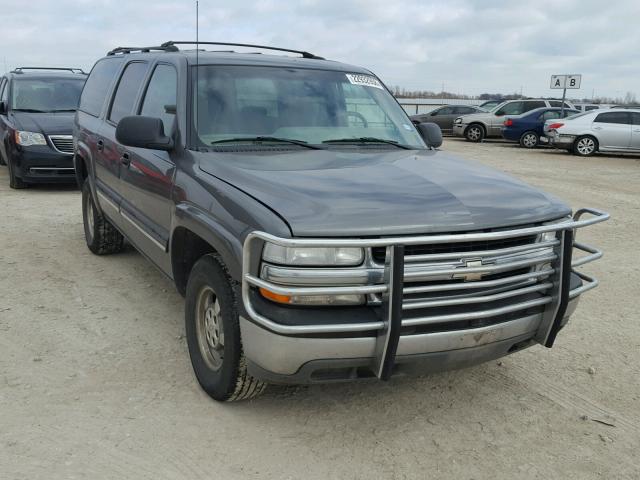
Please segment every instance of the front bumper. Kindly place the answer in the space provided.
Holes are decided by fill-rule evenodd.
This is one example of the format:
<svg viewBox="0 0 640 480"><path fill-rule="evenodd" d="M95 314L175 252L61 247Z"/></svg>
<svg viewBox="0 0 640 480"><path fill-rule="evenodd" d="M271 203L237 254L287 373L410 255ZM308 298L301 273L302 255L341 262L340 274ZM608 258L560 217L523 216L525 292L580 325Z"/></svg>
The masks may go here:
<svg viewBox="0 0 640 480"><path fill-rule="evenodd" d="M75 182L75 171L73 163L73 155L57 151L50 147L42 145L43 146L20 147L16 146L13 151L10 157L17 176L27 183L71 183Z"/></svg>
<svg viewBox="0 0 640 480"><path fill-rule="evenodd" d="M371 375L385 380L414 361L427 360L421 371L439 371L471 365L499 357L537 343L550 347L576 307L579 295L597 286L598 281L574 269L602 257L602 252L574 240L576 229L607 220L610 215L594 209L582 209L571 219L540 226L480 233L372 239L284 239L255 231L247 237L244 247L242 295L244 311L240 322L245 354L252 374L265 380L281 383L304 383L351 379ZM286 286L265 280L258 275L262 246L265 241L286 246L386 247L384 275L371 277L361 285L331 286ZM262 307L255 291L258 286L284 295L381 294L382 302L377 315L355 320L336 312L333 318L321 321L309 311L297 324ZM457 251L462 242L485 242L543 235L552 232L554 237L491 251ZM405 257L404 248L424 244L439 245L452 244L452 252L423 254ZM433 264L426 261L460 258L472 260L454 269L433 269ZM445 274L466 280L461 283L443 285L431 282ZM499 264L477 261L481 256L496 258L497 253L506 256L508 263ZM573 249L585 251L586 255L572 260ZM428 292L436 296L414 299L415 293ZM477 274L494 275L490 280L478 279ZM592 218L580 219L585 214L592 214Z"/></svg>
<svg viewBox="0 0 640 480"><path fill-rule="evenodd" d="M467 126L466 124L455 124L454 122L452 131L453 135L458 136L464 136L464 133Z"/></svg>

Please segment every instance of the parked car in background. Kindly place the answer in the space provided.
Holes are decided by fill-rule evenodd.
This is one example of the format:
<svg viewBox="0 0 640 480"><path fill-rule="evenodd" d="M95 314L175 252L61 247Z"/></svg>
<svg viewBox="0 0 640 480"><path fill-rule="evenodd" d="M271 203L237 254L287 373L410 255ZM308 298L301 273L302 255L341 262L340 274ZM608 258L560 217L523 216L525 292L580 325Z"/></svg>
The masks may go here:
<svg viewBox="0 0 640 480"><path fill-rule="evenodd" d="M500 137L505 115L519 115L538 108L547 107L562 107L562 101L541 99L525 99L523 100L511 100L502 103L489 112L476 113L456 118L453 125L453 133L458 136L464 136L468 141L477 142L481 141L485 138L493 138ZM574 108L569 102L565 102L565 108L569 109Z"/></svg>
<svg viewBox="0 0 640 480"><path fill-rule="evenodd" d="M598 104L580 103L574 103L574 108L582 112L603 108L609 108L613 105Z"/></svg>
<svg viewBox="0 0 640 480"><path fill-rule="evenodd" d="M437 126L425 122L415 127L381 81L365 68L327 60L307 52L287 50L297 56L275 55L178 49L184 42L169 42L157 47L117 48L96 63L86 84L74 124L76 174L82 189L83 222L87 247L97 255L121 251L124 236L171 280L185 299L186 341L196 378L208 395L225 402L259 395L266 383L321 383L375 377L385 380L404 370L440 371L489 361L539 343L550 347L573 313L582 293L596 286L598 282L572 269L573 230L608 219L608 214L590 208L573 212L567 204L506 174L435 149L443 140ZM599 257L579 258L580 265Z"/></svg>
<svg viewBox="0 0 640 480"><path fill-rule="evenodd" d="M480 104L479 107L483 109L484 110L489 111L491 110L500 104L504 102L504 100L489 100Z"/></svg>
<svg viewBox="0 0 640 480"><path fill-rule="evenodd" d="M453 130L453 120L459 116L486 111L476 106L466 105L447 105L435 109L425 114L414 115L410 117L414 124L426 122L436 123L441 129L443 133L451 134Z"/></svg>
<svg viewBox="0 0 640 480"><path fill-rule="evenodd" d="M546 120L550 120L564 118L581 112L575 109L563 109L556 107L542 107L517 116L508 116L504 121L501 132L504 139L517 142L524 148L534 148L538 146L540 142L540 138L544 135L543 128Z"/></svg>
<svg viewBox="0 0 640 480"><path fill-rule="evenodd" d="M8 165L10 188L23 188L32 183L74 182L72 127L73 118L86 77L82 69L60 68L20 67L4 75L0 80L0 163Z"/></svg>
<svg viewBox="0 0 640 480"><path fill-rule="evenodd" d="M565 149L579 156L589 156L599 152L640 152L640 109L617 109L599 109L579 114L569 118L557 120L549 120L545 122L544 130L551 144L556 147Z"/></svg>

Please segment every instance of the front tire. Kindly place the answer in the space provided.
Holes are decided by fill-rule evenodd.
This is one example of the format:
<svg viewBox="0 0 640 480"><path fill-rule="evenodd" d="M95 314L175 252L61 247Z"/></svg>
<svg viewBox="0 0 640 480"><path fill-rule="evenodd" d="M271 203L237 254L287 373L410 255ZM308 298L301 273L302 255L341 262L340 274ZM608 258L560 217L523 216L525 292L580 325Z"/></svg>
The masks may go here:
<svg viewBox="0 0 640 480"><path fill-rule="evenodd" d="M485 131L481 124L471 124L465 131L465 136L466 140L472 142L476 143L482 141L485 136Z"/></svg>
<svg viewBox="0 0 640 480"><path fill-rule="evenodd" d="M17 177L9 157L7 164L9 176L9 184L10 188L15 189L23 189L28 187L28 184L21 179L22 178Z"/></svg>
<svg viewBox="0 0 640 480"><path fill-rule="evenodd" d="M573 146L573 153L576 155L586 157L594 155L598 149L598 144L597 140L593 137L589 135L584 135L586 136L581 136L576 139Z"/></svg>
<svg viewBox="0 0 640 480"><path fill-rule="evenodd" d="M85 239L88 247L95 255L103 255L116 253L122 250L124 243L124 238L120 232L112 225L96 207L91 191L89 181L87 178L82 185L82 208Z"/></svg>
<svg viewBox="0 0 640 480"><path fill-rule="evenodd" d="M192 268L186 289L185 316L186 337L190 356L195 375L200 385L207 394L218 401L234 401L252 398L262 393L267 385L249 375L241 343L239 320L234 285L219 257L210 253L199 259Z"/></svg>
<svg viewBox="0 0 640 480"><path fill-rule="evenodd" d="M521 147L525 148L529 148L529 149L537 147L539 143L539 137L536 133L532 131L528 131L523 134L520 138L519 142Z"/></svg>

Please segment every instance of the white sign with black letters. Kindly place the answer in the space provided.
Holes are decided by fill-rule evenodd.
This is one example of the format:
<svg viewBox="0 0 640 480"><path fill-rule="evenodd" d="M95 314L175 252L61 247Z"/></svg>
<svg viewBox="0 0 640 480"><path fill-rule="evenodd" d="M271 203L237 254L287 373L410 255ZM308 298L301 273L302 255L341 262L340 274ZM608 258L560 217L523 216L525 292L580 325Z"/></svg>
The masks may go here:
<svg viewBox="0 0 640 480"><path fill-rule="evenodd" d="M572 74L568 75L552 75L551 78L550 89L580 89L581 79L581 74Z"/></svg>

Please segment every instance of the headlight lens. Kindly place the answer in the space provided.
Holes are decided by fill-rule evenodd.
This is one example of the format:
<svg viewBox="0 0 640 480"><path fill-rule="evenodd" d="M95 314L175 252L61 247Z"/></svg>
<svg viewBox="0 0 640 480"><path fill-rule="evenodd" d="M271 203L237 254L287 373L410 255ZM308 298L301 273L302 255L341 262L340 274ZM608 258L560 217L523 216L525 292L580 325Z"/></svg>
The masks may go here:
<svg viewBox="0 0 640 480"><path fill-rule="evenodd" d="M264 246L263 255L263 259L268 262L276 264L298 266L355 266L361 264L364 258L364 251L360 248L328 248L320 247L316 248L304 247L285 247L269 243Z"/></svg>
<svg viewBox="0 0 640 480"><path fill-rule="evenodd" d="M15 131L15 140L18 145L24 146L43 145L47 145L46 139L43 134L34 132L22 131Z"/></svg>

